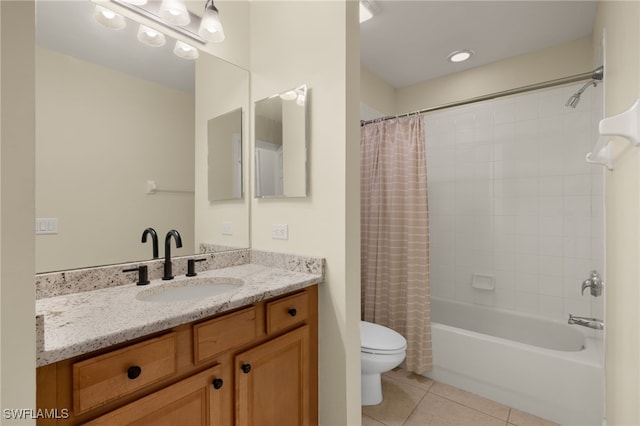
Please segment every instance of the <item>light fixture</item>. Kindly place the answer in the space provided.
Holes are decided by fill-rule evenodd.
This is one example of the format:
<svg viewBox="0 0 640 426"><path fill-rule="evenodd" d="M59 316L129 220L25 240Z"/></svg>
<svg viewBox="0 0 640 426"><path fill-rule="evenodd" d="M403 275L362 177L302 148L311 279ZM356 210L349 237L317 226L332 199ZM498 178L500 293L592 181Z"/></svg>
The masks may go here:
<svg viewBox="0 0 640 426"><path fill-rule="evenodd" d="M168 23L173 25L184 26L189 24L190 20L190 16L185 4L183 0L162 0L159 12L161 18L162 18Z"/></svg>
<svg viewBox="0 0 640 426"><path fill-rule="evenodd" d="M164 34L151 28L141 24L138 29L137 38L140 42L146 45L153 47L159 47L164 46L166 42Z"/></svg>
<svg viewBox="0 0 640 426"><path fill-rule="evenodd" d="M366 1L361 0L359 3L359 22L362 23L372 18L374 14L373 13L370 3Z"/></svg>
<svg viewBox="0 0 640 426"><path fill-rule="evenodd" d="M137 36L138 40L144 44L154 47L159 47L166 44L166 40L163 27L179 34L179 38L188 42L177 41L173 50L174 54L185 59L195 59L199 57L198 49L209 42L220 42L224 40L225 36L222 24L219 18L219 12L213 0L206 0L202 18L187 9L184 0L165 0L159 1L137 0L105 0L103 4L113 4L118 7L123 7L134 14L151 21L148 26L141 24L138 29ZM108 28L117 29L124 28L126 24L124 17L103 6L96 5L95 17L97 21Z"/></svg>
<svg viewBox="0 0 640 426"><path fill-rule="evenodd" d="M306 101L306 94L302 93L298 95L296 101L297 105L302 106L304 106Z"/></svg>
<svg viewBox="0 0 640 426"><path fill-rule="evenodd" d="M147 2L147 0L121 0L129 4L131 4L137 6L141 6L146 4Z"/></svg>
<svg viewBox="0 0 640 426"><path fill-rule="evenodd" d="M173 51L175 55L181 58L186 59L197 59L199 56L198 50L190 45L179 40L177 40Z"/></svg>
<svg viewBox="0 0 640 426"><path fill-rule="evenodd" d="M224 41L225 37L224 31L220 20L218 10L215 6L213 0L207 0L205 7L204 13L202 17L199 29L199 35L205 40L213 42L220 42Z"/></svg>
<svg viewBox="0 0 640 426"><path fill-rule="evenodd" d="M279 95L282 100L292 100L296 99L298 95L296 91L294 90L290 90Z"/></svg>
<svg viewBox="0 0 640 426"><path fill-rule="evenodd" d="M97 4L95 8L94 17L97 22L108 28L117 30L122 29L126 26L126 23L124 17L116 13L111 10Z"/></svg>
<svg viewBox="0 0 640 426"><path fill-rule="evenodd" d="M451 62L456 63L465 61L469 59L475 53L471 50L466 49L468 50L461 50L455 51L450 54L449 53L448 60Z"/></svg>

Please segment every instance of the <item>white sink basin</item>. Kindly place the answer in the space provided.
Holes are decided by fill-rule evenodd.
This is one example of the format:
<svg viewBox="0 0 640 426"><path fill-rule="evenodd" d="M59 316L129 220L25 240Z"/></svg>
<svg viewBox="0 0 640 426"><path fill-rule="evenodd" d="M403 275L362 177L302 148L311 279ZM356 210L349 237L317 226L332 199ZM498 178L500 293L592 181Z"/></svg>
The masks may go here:
<svg viewBox="0 0 640 426"><path fill-rule="evenodd" d="M175 281L141 291L136 297L139 300L147 302L161 302L165 303L192 300L201 299L237 290L244 284L243 280L230 278L217 278L192 278Z"/></svg>

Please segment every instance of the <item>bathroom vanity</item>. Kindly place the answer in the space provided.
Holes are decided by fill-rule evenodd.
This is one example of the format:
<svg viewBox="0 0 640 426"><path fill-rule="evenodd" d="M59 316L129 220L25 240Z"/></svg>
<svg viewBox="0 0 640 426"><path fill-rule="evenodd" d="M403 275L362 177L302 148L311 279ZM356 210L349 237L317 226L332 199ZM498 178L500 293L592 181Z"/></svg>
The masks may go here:
<svg viewBox="0 0 640 426"><path fill-rule="evenodd" d="M38 312L45 317L44 342L37 372L37 407L54 415L37 420L39 425L89 424L94 425L317 425L317 284L323 280L321 275L307 274L251 264L208 271L198 276L204 278L239 277L245 283L237 290L195 301L155 302L145 301L140 292L154 293L153 284L148 289L127 285L39 300ZM70 322L77 320L107 321L113 324L97 323L91 336L91 325ZM99 298L113 309L104 310L97 306L86 306ZM152 310L135 313L126 311L147 306ZM120 332L126 322L132 324L126 331ZM155 325L163 330L152 331ZM158 289L164 284L156 283Z"/></svg>

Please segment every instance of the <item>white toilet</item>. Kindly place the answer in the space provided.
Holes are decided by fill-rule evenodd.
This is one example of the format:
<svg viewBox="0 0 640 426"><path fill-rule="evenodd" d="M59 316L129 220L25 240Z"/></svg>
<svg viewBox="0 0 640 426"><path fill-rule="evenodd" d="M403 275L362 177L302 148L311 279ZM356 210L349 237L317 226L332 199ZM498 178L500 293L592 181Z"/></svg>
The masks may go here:
<svg viewBox="0 0 640 426"><path fill-rule="evenodd" d="M360 321L361 347L361 405L376 405L382 402L381 373L389 371L402 363L406 355L406 339L401 335L393 330L383 326L368 322Z"/></svg>

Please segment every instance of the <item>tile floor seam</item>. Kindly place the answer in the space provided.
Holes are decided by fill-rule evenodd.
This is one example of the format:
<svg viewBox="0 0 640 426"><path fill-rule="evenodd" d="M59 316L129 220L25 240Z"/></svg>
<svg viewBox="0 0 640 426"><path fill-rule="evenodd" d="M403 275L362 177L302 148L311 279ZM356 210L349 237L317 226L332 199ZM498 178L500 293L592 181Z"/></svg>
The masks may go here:
<svg viewBox="0 0 640 426"><path fill-rule="evenodd" d="M411 384L409 381L397 378L390 376L384 376L385 381L386 380L390 380L396 383L396 384L409 386L415 389L425 392L425 394L429 391L435 382L433 381L432 380L427 389Z"/></svg>
<svg viewBox="0 0 640 426"><path fill-rule="evenodd" d="M429 392L427 389L422 397L415 405L411 411L408 415L402 422L402 426L404 426L408 420L413 414L424 400L429 393ZM430 389L432 385L430 385L429 388Z"/></svg>
<svg viewBox="0 0 640 426"><path fill-rule="evenodd" d="M431 393L434 395L447 400L463 407L473 410L477 412L493 418L505 422L505 426L508 423L509 419L509 415L511 411L511 409L509 406L509 411L506 419L501 418L485 412L476 408L469 406L461 402L439 394L434 392L429 392L426 393Z"/></svg>
<svg viewBox="0 0 640 426"><path fill-rule="evenodd" d="M424 399L433 385L434 381L431 382L426 390L420 387L416 386L401 379L394 378L389 376L384 376L384 379L391 381L400 386L408 386L414 389L425 393L420 397L420 399L414 406L409 414L403 419L401 424L404 425L408 419L418 406ZM365 414L370 417L386 426L390 426L389 425L374 415L370 414Z"/></svg>

